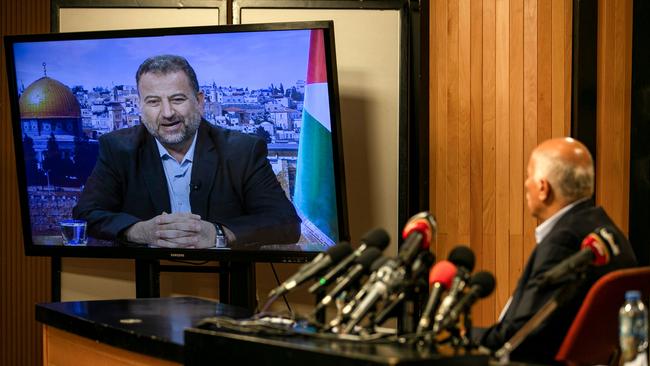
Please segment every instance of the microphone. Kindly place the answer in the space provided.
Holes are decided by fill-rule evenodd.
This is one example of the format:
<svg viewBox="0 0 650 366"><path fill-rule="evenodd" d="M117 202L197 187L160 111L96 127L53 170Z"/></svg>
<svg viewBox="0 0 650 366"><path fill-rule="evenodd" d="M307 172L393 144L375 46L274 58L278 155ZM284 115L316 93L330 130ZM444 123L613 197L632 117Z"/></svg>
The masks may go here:
<svg viewBox="0 0 650 366"><path fill-rule="evenodd" d="M431 286L430 294L424 310L418 324L417 333L420 333L430 327L431 316L433 312L437 307L443 292L450 287L457 272L457 267L449 261L443 260L431 268L429 276L429 283Z"/></svg>
<svg viewBox="0 0 650 366"><path fill-rule="evenodd" d="M474 269L475 263L475 256L472 250L467 246L461 246L463 245L453 248L448 257L448 260L459 268L470 272Z"/></svg>
<svg viewBox="0 0 650 366"><path fill-rule="evenodd" d="M350 333L358 323L369 313L372 308L381 298L385 298L393 289L404 281L406 274L404 269L399 260L389 259L376 273L376 277L368 291L351 313L349 317L350 319L344 328L343 333Z"/></svg>
<svg viewBox="0 0 650 366"><path fill-rule="evenodd" d="M410 279L407 279L399 285L397 291L388 297L389 301L376 316L373 323L378 326L382 324L393 314L394 314L397 307L407 296L407 291L412 288L415 289L419 289L429 285L422 277L427 274L429 269L435 261L435 255L431 252L427 250L419 253L410 268Z"/></svg>
<svg viewBox="0 0 650 366"><path fill-rule="evenodd" d="M432 215L428 212L420 212L409 219L404 228L402 234L404 241L400 247L399 258L402 263L411 263L418 252L422 249L428 249L433 238L437 232L437 224Z"/></svg>
<svg viewBox="0 0 650 366"><path fill-rule="evenodd" d="M363 252L355 261L355 264L349 269L347 273L338 279L334 288L327 293L317 305L313 313L320 311L323 307L327 306L336 296L349 286L358 280L364 273L368 272L373 262L381 256L381 251L374 247L370 247Z"/></svg>
<svg viewBox="0 0 650 366"><path fill-rule="evenodd" d="M201 187L201 180L198 180L194 182L190 182L190 190L193 191L198 191Z"/></svg>
<svg viewBox="0 0 650 366"><path fill-rule="evenodd" d="M437 229L437 225L432 215L427 212L422 212L411 217L405 226L402 235L405 240L401 246L398 254L398 258L388 260L385 265L378 269L374 278L372 278L371 286L359 303L349 315L350 319L343 332L348 333L362 320L379 300L387 296L404 283L404 281L407 276L407 271L418 253L422 249L428 249L431 241L436 233Z"/></svg>
<svg viewBox="0 0 650 366"><path fill-rule="evenodd" d="M328 286L331 280L349 266L365 252L368 248L378 248L381 252L387 247L390 241L389 234L383 229L377 228L370 231L363 236L361 240L361 245L352 253L342 260L309 288L309 292L313 293L324 286Z"/></svg>
<svg viewBox="0 0 650 366"><path fill-rule="evenodd" d="M351 245L347 242L342 242L330 248L325 253L320 253L310 262L302 266L295 274L290 277L279 286L274 289L269 293L269 297L276 297L284 294L328 267L338 262L352 252Z"/></svg>
<svg viewBox="0 0 650 366"><path fill-rule="evenodd" d="M567 275L583 272L589 265L598 266L606 265L610 261L612 256L616 256L620 253L620 249L615 240L613 232L609 229L605 227L599 227L585 237L581 243L581 250L561 262L537 278L532 282L542 288L548 286L557 284L567 280Z"/></svg>
<svg viewBox="0 0 650 366"><path fill-rule="evenodd" d="M371 277L376 276L376 272L383 266L387 263L389 259L390 258L381 256L378 258L371 264L370 269Z"/></svg>
<svg viewBox="0 0 650 366"><path fill-rule="evenodd" d="M469 279L469 275L473 269L475 264L475 255L469 247L465 246L456 246L450 253L448 259L452 264L456 265L457 271L456 275L453 280L447 295L443 299L434 318L434 323L433 328L434 332L438 331L442 321L447 317L451 308L458 300L458 298L464 290L466 284Z"/></svg>
<svg viewBox="0 0 650 366"><path fill-rule="evenodd" d="M495 279L493 275L486 271L480 271L473 275L469 283L470 290L458 301L450 311L448 317L444 319L440 327L441 330L446 329L458 321L459 317L463 313L480 298L484 298L490 295L493 291L495 287Z"/></svg>
<svg viewBox="0 0 650 366"><path fill-rule="evenodd" d="M342 310L342 314L346 319L357 304L366 294L370 289L374 283L377 276L378 270L386 264L389 260L389 258L381 256L375 260L372 264L370 268L370 272L371 274L360 290L355 295L353 299L344 306Z"/></svg>
<svg viewBox="0 0 650 366"><path fill-rule="evenodd" d="M436 259L435 254L429 251L423 251L417 256L410 269L411 273L411 279L415 285L419 285L420 283L427 284L426 279L422 280L421 277L426 278L426 274L429 272L429 268L434 264Z"/></svg>
<svg viewBox="0 0 650 366"><path fill-rule="evenodd" d="M375 260L370 267L370 272L371 274L367 280L360 289L355 295L343 308L338 316L331 321L330 320L329 327L330 329L337 326L343 322L348 319L350 314L357 304L366 294L372 286L377 275L378 269L382 267L389 259L386 257L381 256Z"/></svg>

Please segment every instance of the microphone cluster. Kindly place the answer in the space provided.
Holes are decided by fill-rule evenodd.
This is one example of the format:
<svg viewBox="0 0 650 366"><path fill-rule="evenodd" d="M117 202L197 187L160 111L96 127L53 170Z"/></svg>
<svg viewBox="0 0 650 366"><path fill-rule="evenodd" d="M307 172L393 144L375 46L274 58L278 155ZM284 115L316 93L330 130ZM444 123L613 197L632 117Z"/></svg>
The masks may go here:
<svg viewBox="0 0 650 366"><path fill-rule="evenodd" d="M449 332L454 344L461 344L468 347L472 346L469 336L471 329L471 322L470 311L471 307L477 300L487 297L493 292L495 285L495 277L487 271L480 271L472 275L475 263L475 255L468 246L456 246L450 253L447 260L443 260L431 268L429 282L431 289L426 305L417 325L416 333L420 335L424 334L438 336L444 332ZM462 327L465 331L461 333L461 315L464 319Z"/></svg>
<svg viewBox="0 0 650 366"><path fill-rule="evenodd" d="M402 231L403 242L396 256L390 258L381 254L391 240L384 229L375 229L365 234L356 250L347 242L342 242L321 253L269 293L269 299L261 312L246 320L212 318L207 320L218 328L257 334L285 335L294 334L344 340L371 341L392 337L397 342L428 346L449 342L455 348L464 347L469 350L478 346L471 342L471 308L477 301L490 295L496 286L494 276L485 270L473 273L476 257L468 246L457 246L450 251L447 259L435 263L435 256L429 249L437 231L437 224L430 212L422 212L410 218ZM577 272L584 274L590 267L605 265L621 253L613 230L601 226L583 239L580 250L532 280L526 285L544 287L579 282L572 280ZM315 280L308 291L317 295L316 306L307 317L293 315L289 318L266 313L268 306L280 296L311 280ZM510 353L576 288L567 285L532 318L496 353L497 358ZM398 332L388 332L380 326L391 317L401 317ZM326 318L328 308L336 312L329 311L331 319Z"/></svg>
<svg viewBox="0 0 650 366"><path fill-rule="evenodd" d="M308 280L315 280L308 290L318 296L316 305L310 315L310 319L322 318L318 321L319 331L344 337L374 334L387 319L404 314L406 306L400 306L409 301L416 304L411 329L404 329L405 333L434 335L446 331L455 334L454 330L459 328L459 320L464 318L466 327L470 308L478 299L491 295L495 285L494 275L484 271L471 275L475 262L475 255L468 246L458 246L451 251L448 258L435 264L435 256L429 249L436 235L437 224L431 213L423 212L410 218L401 233L403 241L396 257L384 257L381 252L388 246L390 238L384 229L373 229L365 235L357 249L353 249L348 242L339 243L300 268L296 273L270 292L270 302ZM332 306L336 311L332 319L325 321L325 309ZM423 312L419 312L419 306L429 293Z"/></svg>

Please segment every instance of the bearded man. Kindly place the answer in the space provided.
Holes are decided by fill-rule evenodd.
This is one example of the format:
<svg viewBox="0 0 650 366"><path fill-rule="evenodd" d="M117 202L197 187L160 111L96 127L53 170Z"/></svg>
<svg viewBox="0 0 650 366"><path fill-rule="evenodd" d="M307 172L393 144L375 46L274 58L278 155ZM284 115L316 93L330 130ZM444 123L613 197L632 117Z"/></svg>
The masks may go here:
<svg viewBox="0 0 650 366"><path fill-rule="evenodd" d="M87 221L89 235L99 239L118 240L169 248L197 248L251 246L267 244L287 244L297 242L300 236L300 220L281 187L269 163L266 143L259 138L213 126L202 118L204 99L194 70L185 58L173 55L162 55L149 58L142 63L136 73L142 125L114 131L100 137L98 158L94 169L87 181L77 206L73 210L73 217Z"/></svg>

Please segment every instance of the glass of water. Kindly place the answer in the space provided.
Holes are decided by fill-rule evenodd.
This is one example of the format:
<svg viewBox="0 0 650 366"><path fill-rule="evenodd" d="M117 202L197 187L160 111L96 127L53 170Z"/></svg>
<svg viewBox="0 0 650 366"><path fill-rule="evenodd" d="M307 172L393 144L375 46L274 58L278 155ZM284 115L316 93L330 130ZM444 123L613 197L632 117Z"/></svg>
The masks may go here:
<svg viewBox="0 0 650 366"><path fill-rule="evenodd" d="M61 231L64 245L68 245L72 246L77 245L87 245L86 227L87 225L85 220L68 219L60 222Z"/></svg>

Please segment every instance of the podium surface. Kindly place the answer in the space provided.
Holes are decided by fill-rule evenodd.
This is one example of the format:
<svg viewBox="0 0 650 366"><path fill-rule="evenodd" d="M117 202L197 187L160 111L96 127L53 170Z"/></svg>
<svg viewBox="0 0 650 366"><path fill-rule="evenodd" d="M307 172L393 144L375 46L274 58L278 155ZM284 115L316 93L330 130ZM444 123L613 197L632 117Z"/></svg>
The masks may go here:
<svg viewBox="0 0 650 366"><path fill-rule="evenodd" d="M189 366L222 364L227 365L239 364L268 365L350 366L367 365L438 365L483 366L488 365L490 358L486 355L456 355L439 353L429 346L418 348L408 344L390 343L366 343L355 341L334 340L300 336L263 336L245 335L219 331L191 328L185 331L186 349L185 365Z"/></svg>
<svg viewBox="0 0 650 366"><path fill-rule="evenodd" d="M64 344L70 344L83 339L92 341L96 344L109 346L118 350L104 350L108 352L123 350L130 351L135 354L147 356L180 364L184 363L184 330L196 324L205 317L224 316L235 318L243 318L251 315L249 310L208 300L190 297L164 298L64 302L36 304L36 319L45 325L44 332L45 358L58 350L48 349L48 340L52 341L51 336L53 327L55 336L61 336L63 332L78 336L77 338L67 335ZM80 350L82 346L78 344L69 348ZM55 339L57 345L61 344L60 340Z"/></svg>
<svg viewBox="0 0 650 366"><path fill-rule="evenodd" d="M265 336L233 333L217 329L200 329L196 327L203 319L213 317L244 318L252 316L249 310L212 301L189 297L64 302L36 304L36 319L44 325L44 363L61 366L92 364L169 366L182 364L191 365L311 365L453 365L480 366L488 364L488 357L484 355L452 355L448 353L438 353L432 347L421 348L395 343L365 343L300 336Z"/></svg>

